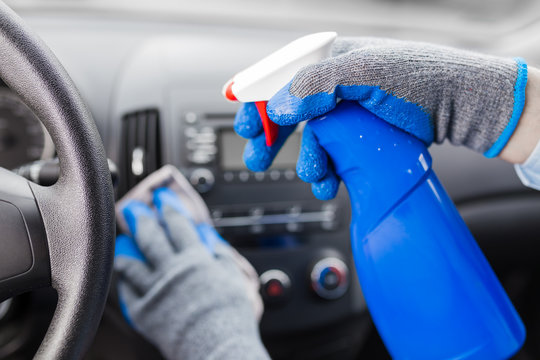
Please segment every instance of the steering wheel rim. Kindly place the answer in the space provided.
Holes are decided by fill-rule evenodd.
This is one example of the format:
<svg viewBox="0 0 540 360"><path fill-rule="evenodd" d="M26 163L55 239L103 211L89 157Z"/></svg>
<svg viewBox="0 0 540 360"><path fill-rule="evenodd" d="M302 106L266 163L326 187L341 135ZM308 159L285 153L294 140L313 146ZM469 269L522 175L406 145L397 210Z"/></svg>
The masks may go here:
<svg viewBox="0 0 540 360"><path fill-rule="evenodd" d="M4 207L14 206L22 216L27 229L18 232L29 237L31 248L32 264L29 270L0 280L10 286L0 287L0 298L9 289L9 296L37 287L49 284L58 292L58 303L53 318L35 358L40 359L70 359L82 357L92 340L102 315L109 287L113 263L115 226L114 219L114 201L110 174L108 170L104 148L90 113L66 71L48 48L10 8L0 1L0 77L33 111L49 132L57 150L61 169L58 182L50 187L38 186L4 170L0 174L0 183L9 184L0 199ZM41 225L29 226L36 216L42 223L42 240L32 232ZM29 277L33 270L38 268L42 270L33 277ZM43 247L49 256L43 256L38 247ZM36 210L24 210L33 204ZM35 213L29 217L28 212Z"/></svg>

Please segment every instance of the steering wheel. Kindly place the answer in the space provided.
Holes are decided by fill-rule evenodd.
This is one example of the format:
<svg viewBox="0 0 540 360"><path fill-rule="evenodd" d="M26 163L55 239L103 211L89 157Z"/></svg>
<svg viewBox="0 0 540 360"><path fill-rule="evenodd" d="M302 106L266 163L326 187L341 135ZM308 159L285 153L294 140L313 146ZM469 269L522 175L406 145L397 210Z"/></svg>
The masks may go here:
<svg viewBox="0 0 540 360"><path fill-rule="evenodd" d="M0 167L0 301L29 290L50 285L58 292L58 303L52 320L35 358L40 359L68 359L81 358L92 340L102 315L109 287L114 254L114 203L111 180L102 143L91 115L73 83L59 62L48 48L10 8L0 2L0 77L33 111L49 132L57 150L61 169L59 180L51 187L38 186Z"/></svg>

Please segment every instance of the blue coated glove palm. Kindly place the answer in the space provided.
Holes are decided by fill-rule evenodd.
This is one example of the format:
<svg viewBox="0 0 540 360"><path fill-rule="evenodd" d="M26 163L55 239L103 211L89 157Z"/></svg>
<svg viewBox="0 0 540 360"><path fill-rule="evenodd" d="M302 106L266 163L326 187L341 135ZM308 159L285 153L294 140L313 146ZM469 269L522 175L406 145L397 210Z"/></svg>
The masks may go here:
<svg viewBox="0 0 540 360"><path fill-rule="evenodd" d="M338 39L334 45L332 57L321 62L304 68L268 102L267 111L270 119L280 125L290 127L302 121L309 120L331 111L340 99L356 101L375 115L422 140L427 145L449 139L453 144L466 146L489 157L497 156L511 136L521 115L524 104L527 78L527 66L522 59L506 59L429 44L370 38ZM312 188L317 198L326 199L335 196L338 181L325 154L314 136L306 126L297 165L297 173L302 180L312 183ZM257 114L251 110L252 104L245 104L237 115L235 129L241 136L252 139L246 148L244 159L248 168L260 171L268 167L284 141L276 144L270 149L264 149L264 142L260 141L261 131ZM286 129L284 137L291 132Z"/></svg>
<svg viewBox="0 0 540 360"><path fill-rule="evenodd" d="M123 313L135 329L157 346L167 359L269 359L268 355L261 342L258 331L258 323L253 304L250 300L247 281L238 266L232 249L211 226L204 224L196 227L176 194L170 190L165 188L154 191L154 210L140 201L132 201L125 206L123 213L134 239L122 234L116 240L115 269L120 276L119 291Z"/></svg>

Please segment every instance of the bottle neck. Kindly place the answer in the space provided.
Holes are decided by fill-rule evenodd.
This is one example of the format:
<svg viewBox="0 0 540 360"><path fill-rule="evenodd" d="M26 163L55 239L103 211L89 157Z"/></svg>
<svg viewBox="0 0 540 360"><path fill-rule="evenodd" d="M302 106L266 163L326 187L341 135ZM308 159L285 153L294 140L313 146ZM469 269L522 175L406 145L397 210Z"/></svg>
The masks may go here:
<svg viewBox="0 0 540 360"><path fill-rule="evenodd" d="M308 124L331 159L338 175L343 181L348 189L353 215L353 222L361 221L368 230L390 209L423 179L431 166L431 158L424 144L413 136L387 123L353 102L343 101L331 112L320 118L311 120Z"/></svg>

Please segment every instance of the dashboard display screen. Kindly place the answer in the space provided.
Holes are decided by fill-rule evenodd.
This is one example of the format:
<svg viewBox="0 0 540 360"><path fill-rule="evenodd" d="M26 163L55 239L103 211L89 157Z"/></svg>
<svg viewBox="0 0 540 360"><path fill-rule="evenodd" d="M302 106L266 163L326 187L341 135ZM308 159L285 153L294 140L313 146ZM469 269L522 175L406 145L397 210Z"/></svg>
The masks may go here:
<svg viewBox="0 0 540 360"><path fill-rule="evenodd" d="M247 169L243 161L243 151L247 140L240 137L232 130L223 130L220 135L221 147L220 151L221 155L221 168L224 170L236 170ZM272 169L284 169L295 168L295 166L300 147L301 135L297 130L291 134L273 162Z"/></svg>

